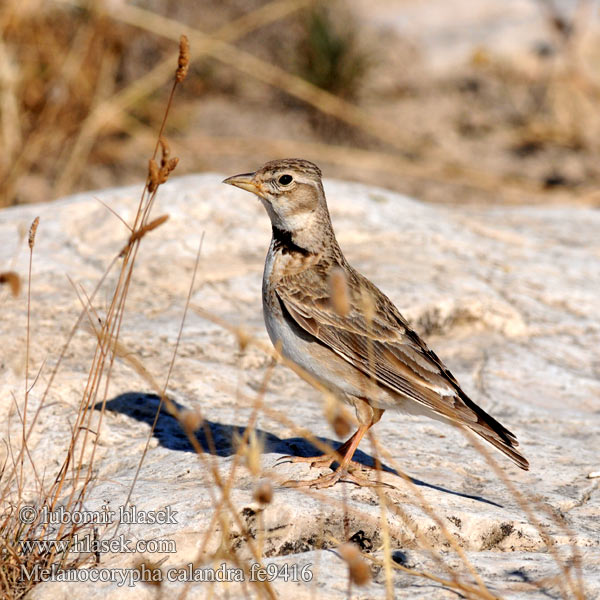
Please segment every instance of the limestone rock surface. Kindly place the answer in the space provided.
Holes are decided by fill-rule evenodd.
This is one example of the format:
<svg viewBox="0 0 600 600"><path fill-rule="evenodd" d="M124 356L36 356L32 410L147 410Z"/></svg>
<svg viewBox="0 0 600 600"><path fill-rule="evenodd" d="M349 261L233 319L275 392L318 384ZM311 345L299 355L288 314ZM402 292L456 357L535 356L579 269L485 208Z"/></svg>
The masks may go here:
<svg viewBox="0 0 600 600"><path fill-rule="evenodd" d="M176 178L161 188L153 215L168 214L170 219L143 239L130 288L120 341L162 387L169 369L201 240L199 267L179 349L166 390L179 409L201 410L206 425L196 435L207 451L213 437L217 455L198 457L176 420L163 411L151 435L158 399L148 382L127 361L117 360L110 380L104 417L95 409L90 428L99 435L91 487L83 507L88 511L117 511L125 505L147 440L150 444L129 500L140 511L171 511L166 523L121 523L118 530L100 528L99 537L123 536L129 543L172 540L170 551L102 552L98 566L112 581L47 582L36 585L29 598L152 598L182 589L181 583L123 585L116 572L131 575L142 560L161 562L161 570L180 569L196 559L200 548L215 553L225 536L244 562L253 554L241 531L247 528L264 559L279 575L271 584L278 598L348 598L348 569L336 549L339 543L354 539L373 560L371 584L352 588L352 598L386 597L385 547L389 543L394 566L390 581L396 597L442 599L457 597L444 583L414 575L425 571L445 580L454 572L476 585L457 548L493 594L505 598L571 597L572 589L559 564L570 564L576 546L580 565L579 580L589 598L600 597L600 479L587 476L600 470L600 211L581 207L433 207L387 191L343 182L324 182L337 238L350 262L377 284L423 335L475 401L516 434L532 468L525 474L491 449L505 482L461 432L427 419L388 411L373 432L389 456L382 479L394 487L362 490L348 483L309 493L281 486L277 481L318 475L308 464L273 465L283 455L316 453L296 427L304 428L327 443L339 442L324 415L324 400L316 390L252 345L241 348L235 335L194 308L198 307L268 343L261 312L261 275L271 228L258 200L223 184L219 175ZM131 223L139 200L140 186L79 195L51 203L0 210L0 271L16 270L26 282L29 254L23 234L35 216L41 216L32 262L30 383L42 369L29 398L28 419L39 405L55 362L82 308L76 290L90 294L129 236L128 230L104 205ZM84 324L75 332L28 443L32 459L48 481L55 477L64 458L96 343ZM15 298L0 289L0 407L3 439L19 440L21 430L15 404L23 408L26 319L26 292ZM252 498L257 479L242 460L232 480L231 510L215 521L215 504L222 497L214 482L214 469L227 480L236 460L236 442L254 417L263 476L275 478L273 501L263 507ZM257 596L259 587L246 583L191 584L188 598ZM98 318L105 314L119 272L113 267L93 299ZM374 449L366 438L355 458L366 465L372 464ZM529 500L535 522L507 484ZM412 478L413 486L389 470L399 468ZM307 581L294 582L304 566ZM266 409L253 413L258 397ZM24 493L35 500L34 485ZM381 522L383 493L386 525Z"/></svg>

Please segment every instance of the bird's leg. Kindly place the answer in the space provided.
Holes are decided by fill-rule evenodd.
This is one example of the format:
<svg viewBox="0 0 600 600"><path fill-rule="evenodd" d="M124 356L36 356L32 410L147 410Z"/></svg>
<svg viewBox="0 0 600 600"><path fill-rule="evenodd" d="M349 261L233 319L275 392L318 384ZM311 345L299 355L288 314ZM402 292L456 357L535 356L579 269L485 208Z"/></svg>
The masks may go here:
<svg viewBox="0 0 600 600"><path fill-rule="evenodd" d="M311 463L311 468L321 468L330 467L334 461L339 461L345 454L358 433L358 430L345 442L340 447L328 454L308 457L290 456L281 456L276 462L274 466L278 466L285 463Z"/></svg>
<svg viewBox="0 0 600 600"><path fill-rule="evenodd" d="M289 487L305 487L326 488L333 485L340 480L352 482L360 486L370 486L385 485L378 482L374 482L364 477L359 476L353 472L349 470L352 458L361 440L372 424L370 423L366 425L360 425L356 433L346 442L347 446L339 467L332 473L312 480L304 481L287 481L283 484Z"/></svg>

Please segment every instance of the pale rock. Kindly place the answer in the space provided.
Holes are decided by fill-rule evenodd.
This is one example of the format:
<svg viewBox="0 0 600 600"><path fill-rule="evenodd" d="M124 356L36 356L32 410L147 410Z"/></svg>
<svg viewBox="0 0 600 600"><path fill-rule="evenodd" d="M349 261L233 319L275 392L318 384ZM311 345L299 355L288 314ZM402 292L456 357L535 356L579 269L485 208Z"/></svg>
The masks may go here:
<svg viewBox="0 0 600 600"><path fill-rule="evenodd" d="M167 392L180 409L201 410L214 438L218 456L197 456L173 416L161 414L130 500L139 510L156 511L170 507L176 521L164 524L123 524L98 531L102 539L123 535L125 540L167 540L175 544L176 553L103 552L99 566L107 574L166 557L162 570L181 568L195 559L205 540L207 553L218 550L223 532L232 541L243 561L252 555L239 527L249 528L267 563L276 565L281 575L272 584L278 596L347 598L349 570L334 548L340 543L354 538L375 561L372 583L352 590L352 598L385 598L386 586L383 545L388 534L395 563L409 569L391 574L396 597L455 599L455 593L440 583L410 575L410 570L429 572L448 580L450 568L476 585L443 528L493 593L506 598L541 598L570 589L555 560L569 561L576 544L587 598L600 595L600 496L597 477L600 451L600 374L599 349L600 211L579 207L432 207L384 190L335 181L325 183L335 230L348 259L387 293L448 365L471 397L516 434L532 469L523 473L491 448L488 453L500 466L504 482L461 432L423 418L387 412L373 431L388 455L382 462L406 471L415 484L385 471L386 532L382 523L379 492L342 483L330 489L308 493L275 485L273 501L263 508L252 498L256 480L242 463L237 469L230 498L237 514L212 521L220 495L210 469L227 478L235 460L235 440L241 437L265 382L264 407L279 410L287 420L281 422L259 409L256 424L264 473L280 480L317 475L307 464L273 466L283 454L312 452L294 425L332 442L336 439L324 416L321 395L283 366L270 370L271 359L253 344L241 350L234 334L194 311L196 306L268 343L261 316L261 275L271 227L257 199L220 183L221 176L207 175L176 179L161 188L153 215L170 214L170 219L143 239L134 272L120 339L162 387L172 358L199 245L203 239L197 280ZM48 204L10 208L0 212L0 270L17 270L26 281L29 251L19 232L39 214L31 283L30 383L41 372L29 398L28 421L32 420L60 351L81 309L75 287L89 294L128 239L128 229L95 198L99 198L130 223L139 201L140 187L83 194ZM149 382L119 359L113 369L85 510L115 510L126 502L159 403ZM37 468L51 482L62 464L94 351L94 337L82 325L73 337L30 439L29 448ZM15 299L1 289L0 411L14 447L21 432L12 394L23 410L26 296ZM41 582L28 598L155 598L155 586L88 582ZM188 598L241 597L257 589L239 584L195 583ZM93 302L100 317L107 311L119 270L112 269ZM552 548L506 484L536 502L532 512L554 541ZM285 581L284 570L304 568L312 582ZM373 450L366 438L355 458L371 465ZM164 582L162 588L168 597L184 584ZM93 410L90 431L98 428L100 411ZM35 502L34 484L25 489L25 498Z"/></svg>

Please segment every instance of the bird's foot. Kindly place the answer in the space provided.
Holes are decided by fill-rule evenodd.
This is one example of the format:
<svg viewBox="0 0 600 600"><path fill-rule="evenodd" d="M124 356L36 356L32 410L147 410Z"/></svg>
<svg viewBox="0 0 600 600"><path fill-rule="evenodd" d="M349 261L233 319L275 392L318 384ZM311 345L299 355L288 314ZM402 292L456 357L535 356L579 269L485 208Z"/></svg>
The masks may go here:
<svg viewBox="0 0 600 600"><path fill-rule="evenodd" d="M279 457L274 463L273 467L277 467L283 464L290 463L310 463L310 468L326 468L331 466L335 462L341 462L341 457L336 454L326 454L322 455L309 457L295 456L288 455ZM373 470L377 470L376 466L367 465L354 461L350 461L349 466L349 471L365 469Z"/></svg>
<svg viewBox="0 0 600 600"><path fill-rule="evenodd" d="M284 486L293 488L308 487L319 489L327 488L332 486L339 481L353 483L361 487L394 487L389 484L381 481L374 481L364 476L358 474L356 469L351 466L349 468L339 467L336 471L319 477L314 479L304 481L290 480L283 483Z"/></svg>

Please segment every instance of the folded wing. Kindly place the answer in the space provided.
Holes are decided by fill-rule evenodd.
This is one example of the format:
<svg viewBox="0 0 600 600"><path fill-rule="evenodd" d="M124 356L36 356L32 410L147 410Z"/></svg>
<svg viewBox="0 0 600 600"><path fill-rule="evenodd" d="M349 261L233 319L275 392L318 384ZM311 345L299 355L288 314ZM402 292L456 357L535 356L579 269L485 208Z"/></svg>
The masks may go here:
<svg viewBox="0 0 600 600"><path fill-rule="evenodd" d="M349 267L348 289L351 299L349 313L342 317L332 307L326 273L313 269L298 273L286 279L285 285L276 286L276 292L283 307L300 327L330 348L364 374L373 378L377 383L402 396L420 403L449 420L469 427L509 457L521 468L528 470L528 461L514 448L519 445L514 435L469 399L445 365L411 328L389 299L370 282Z"/></svg>

